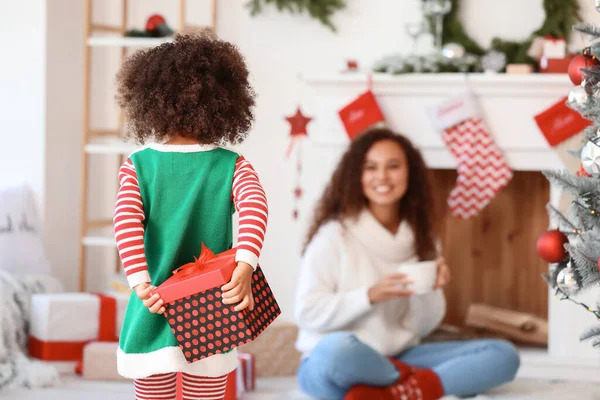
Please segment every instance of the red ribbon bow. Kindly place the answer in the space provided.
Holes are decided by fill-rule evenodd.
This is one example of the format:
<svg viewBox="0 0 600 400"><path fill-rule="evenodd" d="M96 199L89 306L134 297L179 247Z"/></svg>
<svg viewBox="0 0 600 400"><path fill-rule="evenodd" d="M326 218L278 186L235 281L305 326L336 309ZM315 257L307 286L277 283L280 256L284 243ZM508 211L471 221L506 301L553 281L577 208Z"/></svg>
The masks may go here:
<svg viewBox="0 0 600 400"><path fill-rule="evenodd" d="M172 274L179 274L188 275L194 272L194 271L202 269L206 263L215 258L215 254L207 247L202 242L201 252L198 258L194 257L195 261L184 265L174 270Z"/></svg>

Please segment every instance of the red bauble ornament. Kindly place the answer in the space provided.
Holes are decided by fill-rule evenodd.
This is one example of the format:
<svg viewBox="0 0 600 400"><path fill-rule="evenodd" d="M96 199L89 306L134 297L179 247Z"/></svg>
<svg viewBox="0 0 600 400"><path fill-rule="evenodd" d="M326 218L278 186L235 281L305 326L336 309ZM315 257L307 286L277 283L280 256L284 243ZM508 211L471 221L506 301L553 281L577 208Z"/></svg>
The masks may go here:
<svg viewBox="0 0 600 400"><path fill-rule="evenodd" d="M575 55L569 64L568 69L568 74L573 84L577 86L581 84L584 78L583 73L580 69L583 68L589 68L600 65L598 59L592 56L587 56L579 54Z"/></svg>
<svg viewBox="0 0 600 400"><path fill-rule="evenodd" d="M158 27L159 26L166 23L165 18L162 16L158 14L154 14L149 17L146 24L146 30L150 32L151 32L155 31Z"/></svg>
<svg viewBox="0 0 600 400"><path fill-rule="evenodd" d="M536 250L541 258L550 263L557 263L564 260L567 256L568 252L564 249L564 245L569 241L566 235L557 230L553 230L544 233L537 239Z"/></svg>

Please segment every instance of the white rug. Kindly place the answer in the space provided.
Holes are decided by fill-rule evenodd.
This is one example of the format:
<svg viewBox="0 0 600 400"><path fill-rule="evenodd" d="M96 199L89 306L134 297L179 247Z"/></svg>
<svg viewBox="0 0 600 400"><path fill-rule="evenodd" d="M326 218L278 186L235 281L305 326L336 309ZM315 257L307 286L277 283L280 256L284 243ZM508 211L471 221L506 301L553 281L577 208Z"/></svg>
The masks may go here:
<svg viewBox="0 0 600 400"><path fill-rule="evenodd" d="M34 391L26 390L11 391L0 395L1 400L79 400L83 399L90 400L133 400L133 391L131 383L86 381L73 377L64 377L62 385L54 388ZM516 382L503 386L484 396L478 396L475 400L600 400L600 386L592 383L559 382L524 380L517 380ZM296 389L296 380L292 378L263 379L258 381L257 385L259 390L245 395L243 400L310 400ZM451 397L447 397L443 400L455 400Z"/></svg>

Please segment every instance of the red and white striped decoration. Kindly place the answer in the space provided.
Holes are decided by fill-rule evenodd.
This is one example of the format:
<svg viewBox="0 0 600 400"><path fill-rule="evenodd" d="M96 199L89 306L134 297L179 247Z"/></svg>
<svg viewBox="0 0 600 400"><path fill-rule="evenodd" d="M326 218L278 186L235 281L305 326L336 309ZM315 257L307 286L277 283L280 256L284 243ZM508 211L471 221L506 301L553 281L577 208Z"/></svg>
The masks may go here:
<svg viewBox="0 0 600 400"><path fill-rule="evenodd" d="M464 219L468 219L475 216L490 203L497 193L505 187L512 178L513 172L507 163L503 155L480 118L469 118L443 131L442 138L447 147L458 161L457 171L458 175L457 182L448 199L448 203L453 216Z"/></svg>

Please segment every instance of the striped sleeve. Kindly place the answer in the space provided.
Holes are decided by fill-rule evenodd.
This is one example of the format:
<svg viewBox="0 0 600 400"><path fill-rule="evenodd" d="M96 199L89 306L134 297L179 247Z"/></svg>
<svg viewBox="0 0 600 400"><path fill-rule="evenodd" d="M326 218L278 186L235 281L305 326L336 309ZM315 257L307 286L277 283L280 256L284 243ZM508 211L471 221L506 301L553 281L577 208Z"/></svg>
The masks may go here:
<svg viewBox="0 0 600 400"><path fill-rule="evenodd" d="M118 174L119 186L114 214L114 232L118 250L130 287L132 288L142 283L151 281L149 276L144 248L144 229L143 222L145 218L141 196L134 164L128 159L121 167Z"/></svg>
<svg viewBox="0 0 600 400"><path fill-rule="evenodd" d="M266 231L268 216L268 209L266 195L261 185L257 174L249 163L244 157L240 156L236 163L233 180L233 187L232 192L235 208L239 215L238 240L236 255L236 262L241 261L249 264L256 269L259 257L261 252Z"/></svg>

